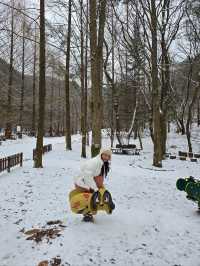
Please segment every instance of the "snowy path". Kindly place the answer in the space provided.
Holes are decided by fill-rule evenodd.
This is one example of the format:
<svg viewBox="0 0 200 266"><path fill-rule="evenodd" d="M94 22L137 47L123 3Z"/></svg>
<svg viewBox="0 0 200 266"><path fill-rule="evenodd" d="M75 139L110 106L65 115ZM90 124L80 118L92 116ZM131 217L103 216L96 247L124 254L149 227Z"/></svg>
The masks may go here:
<svg viewBox="0 0 200 266"><path fill-rule="evenodd" d="M188 162L165 160L163 171L152 171L149 138L144 142L145 152L140 157L113 155L112 174L107 186L112 193L117 208L110 217L103 213L96 215L94 224L85 224L81 222L81 217L75 215L70 212L67 195L73 186L73 176L78 173L80 160L80 144L78 139L74 139L73 152L65 152L62 138L53 140L53 151L45 155L44 169L33 169L31 160L25 162L23 168L16 168L9 175L5 172L0 177L0 229L1 233L0 244L0 266L37 266L40 261L60 256L64 265L79 266L105 265L132 266L163 266L167 265L174 266L200 266L200 214L196 211L196 207L193 203L186 200L184 194L176 190L175 185L177 177L191 175L198 176L200 169L200 163L196 164ZM61 219L66 226L61 236L50 243L43 242L38 244L25 240L25 235L19 231L23 228L30 229L44 226L47 221ZM25 152L25 158L30 158L35 141L27 137L25 146L19 143L15 146L7 144L0 147L0 155L9 153L20 148ZM179 146L180 140L171 138L169 142ZM47 143L51 140L47 139Z"/></svg>

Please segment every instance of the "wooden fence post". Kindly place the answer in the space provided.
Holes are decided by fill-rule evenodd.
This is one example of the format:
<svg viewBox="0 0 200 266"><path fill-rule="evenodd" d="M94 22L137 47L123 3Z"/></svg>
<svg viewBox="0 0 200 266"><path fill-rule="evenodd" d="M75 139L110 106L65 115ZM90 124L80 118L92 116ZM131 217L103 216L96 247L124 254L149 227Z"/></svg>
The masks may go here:
<svg viewBox="0 0 200 266"><path fill-rule="evenodd" d="M7 167L7 171L10 172L10 170L11 164L10 166L11 159L9 155L7 158L8 163Z"/></svg>
<svg viewBox="0 0 200 266"><path fill-rule="evenodd" d="M22 168L23 162L23 153L21 153L20 156L20 165Z"/></svg>

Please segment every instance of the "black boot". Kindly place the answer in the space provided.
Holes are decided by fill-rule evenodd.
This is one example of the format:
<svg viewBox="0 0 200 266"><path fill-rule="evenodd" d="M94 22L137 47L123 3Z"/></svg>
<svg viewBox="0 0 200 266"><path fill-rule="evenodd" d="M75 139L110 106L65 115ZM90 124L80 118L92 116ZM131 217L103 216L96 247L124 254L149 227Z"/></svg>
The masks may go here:
<svg viewBox="0 0 200 266"><path fill-rule="evenodd" d="M89 214L85 214L82 221L87 222L94 222L94 219L92 214L88 213Z"/></svg>

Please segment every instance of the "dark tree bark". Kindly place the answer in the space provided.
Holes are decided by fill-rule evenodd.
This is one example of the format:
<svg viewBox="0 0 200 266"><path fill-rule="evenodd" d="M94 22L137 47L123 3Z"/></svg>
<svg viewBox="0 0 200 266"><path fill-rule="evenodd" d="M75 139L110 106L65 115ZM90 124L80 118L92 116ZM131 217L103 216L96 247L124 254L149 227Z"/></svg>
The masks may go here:
<svg viewBox="0 0 200 266"><path fill-rule="evenodd" d="M160 113L161 108L160 107L159 83L158 76L158 64L157 66L158 58L157 48L158 43L157 38L157 16L155 0L151 0L151 33L152 41L151 62L151 66L152 88L152 96L153 118L153 130L154 146L153 165L157 167L162 167L162 155L161 136Z"/></svg>
<svg viewBox="0 0 200 266"><path fill-rule="evenodd" d="M53 109L54 105L53 107L54 93L54 73L53 75L54 69L52 68L51 84L51 88L50 103L50 122L49 133L52 138L53 134Z"/></svg>
<svg viewBox="0 0 200 266"><path fill-rule="evenodd" d="M25 83L24 79L25 73L24 74L25 68L25 17L23 23L23 27L22 31L23 29L22 44L22 65L21 82L21 89L20 106L20 111L19 124L21 127L21 132L23 128L23 120L24 104L24 87Z"/></svg>
<svg viewBox="0 0 200 266"><path fill-rule="evenodd" d="M198 97L197 102L197 125L199 128L200 124L200 97Z"/></svg>
<svg viewBox="0 0 200 266"><path fill-rule="evenodd" d="M99 1L99 5L98 32L97 29L97 0L90 0L90 45L91 67L91 84L92 94L91 98L92 98L91 102L92 124L92 140L91 151L92 157L96 156L99 152L101 147L101 132L103 116L103 108L102 89L103 67L103 48L104 32L106 15L106 11L107 1L105 0Z"/></svg>
<svg viewBox="0 0 200 266"><path fill-rule="evenodd" d="M72 0L69 0L68 5L68 22L67 41L66 60L65 82L65 90L66 104L66 121L65 126L66 126L65 130L66 146L66 150L72 150L71 139L71 128L70 109L70 78L69 74L70 74L69 70L70 66L70 59L71 35L71 20Z"/></svg>
<svg viewBox="0 0 200 266"><path fill-rule="evenodd" d="M161 107L162 111L160 115L161 133L162 139L161 137L162 151L162 157L164 160L166 152L167 131L167 109L168 105L167 105L169 89L170 85L170 79L169 74L170 76L169 64L169 60L165 37L166 31L166 15L170 16L169 15L170 9L169 10L170 1L164 1L162 11L162 19L161 40L161 53L162 51L161 58Z"/></svg>
<svg viewBox="0 0 200 266"><path fill-rule="evenodd" d="M10 49L10 59L9 68L8 87L8 93L7 112L7 119L5 133L5 137L8 139L10 139L12 134L12 95L13 77L13 63L14 59L13 55L14 51L14 1L12 1L11 16L11 30Z"/></svg>
<svg viewBox="0 0 200 266"><path fill-rule="evenodd" d="M184 121L184 116L180 117L182 118L179 118L177 122L178 122L178 125L180 129L181 135L185 135L186 133Z"/></svg>
<svg viewBox="0 0 200 266"><path fill-rule="evenodd" d="M37 47L37 38L36 25L35 27L35 35L34 50L33 67L33 72L32 89L32 98L33 96L32 105L32 135L35 136L36 132L36 63L37 57L36 59Z"/></svg>
<svg viewBox="0 0 200 266"><path fill-rule="evenodd" d="M63 128L62 122L62 118L61 120L62 116L62 111L61 96L61 82L59 79L59 84L58 95L58 99L59 105L57 117L58 121L56 131L56 135L59 136L60 136L60 135L62 132L62 126Z"/></svg>
<svg viewBox="0 0 200 266"><path fill-rule="evenodd" d="M115 133L114 124L114 104L115 86L115 47L114 49L115 41L114 24L114 11L112 7L112 76L111 99L111 131L111 147L113 147L114 141L114 131Z"/></svg>
<svg viewBox="0 0 200 266"><path fill-rule="evenodd" d="M138 137L140 145L140 149L143 150L143 145L142 141L140 127L138 130Z"/></svg>
<svg viewBox="0 0 200 266"><path fill-rule="evenodd" d="M80 35L81 39L81 64L80 68L81 82L81 124L82 142L82 148L81 157L86 158L86 133L87 135L86 126L86 120L85 116L86 114L85 107L86 109L85 102L85 79L85 75L84 56L84 41L83 20L83 0L80 1L80 5L81 19L80 17L81 23ZM86 26L87 28L87 25Z"/></svg>
<svg viewBox="0 0 200 266"><path fill-rule="evenodd" d="M88 20L89 14L89 0L87 0L86 15L86 32L85 49L85 118L86 136L86 145L90 146L89 145L89 136L88 119L88 44L89 26L89 18Z"/></svg>
<svg viewBox="0 0 200 266"><path fill-rule="evenodd" d="M194 90L191 102L190 103L188 109L188 113L186 125L186 133L188 145L188 148L189 152L193 152L192 151L191 134L190 127L192 123L192 110L199 93L199 86L197 86Z"/></svg>
<svg viewBox="0 0 200 266"><path fill-rule="evenodd" d="M193 70L193 65L190 57L188 57L189 63L190 64L189 67L188 75L187 79L187 83L186 94L182 108L182 111L180 117L179 116L178 120L181 130L181 134L184 135L186 134L186 130L184 121L185 117L186 107L187 107L190 95L190 88L192 76Z"/></svg>
<svg viewBox="0 0 200 266"><path fill-rule="evenodd" d="M192 100L189 106L188 111L188 115L186 125L186 133L188 145L188 148L189 152L192 152L191 134L190 130L190 126L192 121L191 122L192 118L192 109L197 97L199 88L195 88L195 89Z"/></svg>
<svg viewBox="0 0 200 266"><path fill-rule="evenodd" d="M39 105L38 124L37 139L36 148L35 167L37 168L41 168L43 167L42 162L43 146L44 128L45 107L45 103L46 85L45 75L46 69L45 46L45 0L40 0L40 46L39 67Z"/></svg>

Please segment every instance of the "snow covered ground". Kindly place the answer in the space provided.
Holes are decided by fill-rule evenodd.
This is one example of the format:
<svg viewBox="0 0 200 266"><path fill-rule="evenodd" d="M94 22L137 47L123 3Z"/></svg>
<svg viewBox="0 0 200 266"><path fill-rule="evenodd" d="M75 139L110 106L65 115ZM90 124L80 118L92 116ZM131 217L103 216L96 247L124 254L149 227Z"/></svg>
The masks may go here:
<svg viewBox="0 0 200 266"><path fill-rule="evenodd" d="M165 160L163 169L156 169L152 167L152 144L150 138L144 138L144 150L140 156L113 155L112 166L112 172L106 186L112 193L116 208L111 216L101 213L96 216L94 225L81 222L81 217L71 213L68 201L68 193L73 187L73 176L79 173L80 157L80 136L73 136L73 151L67 153L64 149L64 138L46 138L45 143L53 143L53 151L44 155L44 169L33 169L32 150L35 145L35 139L27 137L23 139L4 143L0 147L0 158L6 155L24 151L25 160L23 168L17 167L8 174L4 172L0 176L0 266L37 266L41 260L49 260L59 255L63 265L80 266L104 265L132 266L200 266L200 215L195 204L187 200L184 192L177 191L175 186L177 178L192 175L198 178L200 170L200 162L194 163L175 160ZM37 244L32 241L27 241L21 229L42 228L49 220L63 220L65 227L61 236L47 243L45 240ZM169 150L175 153L186 148L185 138L171 133L168 142ZM200 145L195 143L194 147L196 151L200 151ZM105 139L105 143L109 141Z"/></svg>

